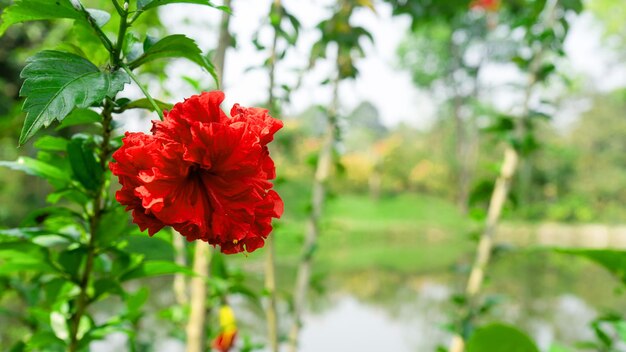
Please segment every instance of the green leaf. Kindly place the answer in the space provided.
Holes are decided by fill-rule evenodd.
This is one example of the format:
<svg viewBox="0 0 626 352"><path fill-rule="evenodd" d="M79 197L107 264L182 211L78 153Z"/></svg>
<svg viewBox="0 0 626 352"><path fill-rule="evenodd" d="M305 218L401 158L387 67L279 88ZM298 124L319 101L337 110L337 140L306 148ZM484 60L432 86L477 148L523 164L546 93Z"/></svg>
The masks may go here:
<svg viewBox="0 0 626 352"><path fill-rule="evenodd" d="M138 268L126 273L120 277L120 281L126 281L134 279L156 276L180 273L191 276L193 276L194 272L188 268L176 264L168 261L144 261Z"/></svg>
<svg viewBox="0 0 626 352"><path fill-rule="evenodd" d="M97 9L85 9L94 20L97 26L101 27L108 23L111 18L111 14L103 10Z"/></svg>
<svg viewBox="0 0 626 352"><path fill-rule="evenodd" d="M61 312L55 311L50 314L50 322L52 329L54 332L55 336L61 340L67 341L69 337L69 332L67 324L68 320L66 318Z"/></svg>
<svg viewBox="0 0 626 352"><path fill-rule="evenodd" d="M20 75L25 80L19 95L26 98L22 108L27 114L20 138L20 144L24 143L40 129L49 126L52 121L56 120L61 121L76 108L85 108L101 102L105 97L112 97L123 89L124 84L129 83L129 79L125 72L121 71L109 72L101 72L97 67L87 60L77 55L58 51L42 51L27 60L27 64Z"/></svg>
<svg viewBox="0 0 626 352"><path fill-rule="evenodd" d="M0 30L0 36L3 35L7 28L17 23L29 21L55 19L65 18L74 19L82 18L83 15L74 8L69 0L15 0L12 5L3 10L1 19Z"/></svg>
<svg viewBox="0 0 626 352"><path fill-rule="evenodd" d="M124 110L133 109L146 109L154 112L154 107L147 98L143 98L128 103L128 104L124 105ZM166 103L155 99L156 103L161 110L172 110L173 104Z"/></svg>
<svg viewBox="0 0 626 352"><path fill-rule="evenodd" d="M80 267L87 256L87 252L86 248L82 247L78 247L70 250L66 250L60 253L57 259L57 261L64 270L64 272L68 273L72 278L78 282L79 278Z"/></svg>
<svg viewBox="0 0 626 352"><path fill-rule="evenodd" d="M128 242L126 249L131 252L142 254L146 260L154 260L173 261L175 256L175 252L172 244L161 238L153 237L148 237L143 234L126 237Z"/></svg>
<svg viewBox="0 0 626 352"><path fill-rule="evenodd" d="M61 123L60 123L56 129L58 131L72 126L88 124L96 123L101 121L101 116L94 111L86 108L74 109Z"/></svg>
<svg viewBox="0 0 626 352"><path fill-rule="evenodd" d="M40 20L61 19L65 18L68 19L80 20L84 23L87 23L85 14L73 6L70 0L15 0L12 5L7 7L2 14L0 26L0 37L11 26L18 23ZM96 24L101 27L110 20L111 16L108 12L98 9L85 9L94 20Z"/></svg>
<svg viewBox="0 0 626 352"><path fill-rule="evenodd" d="M69 176L60 169L54 166L39 160L26 157L20 157L14 162L0 161L0 166L4 166L14 170L22 171L30 175L38 176L50 180L69 181Z"/></svg>
<svg viewBox="0 0 626 352"><path fill-rule="evenodd" d="M129 64L130 69L134 69L144 64L158 59L169 58L185 58L195 63L210 73L217 82L217 78L214 67L208 58L202 55L201 51L198 47L194 40L183 35L178 34L168 36L151 45L144 44L145 53Z"/></svg>
<svg viewBox="0 0 626 352"><path fill-rule="evenodd" d="M43 248L34 244L24 241L16 241L14 242L4 242L0 243L0 260L2 260L2 265L0 265L0 275L13 274L18 271L32 271L40 273L54 273L55 269L49 264L48 252Z"/></svg>
<svg viewBox="0 0 626 352"><path fill-rule="evenodd" d="M135 34L131 32L126 33L123 48L123 52L124 56L128 61L132 61L138 58L143 52L142 46L139 42L139 40Z"/></svg>
<svg viewBox="0 0 626 352"><path fill-rule="evenodd" d="M137 0L137 10L146 10L169 4L180 3L185 3L194 4L205 5L225 11L230 13L230 9L225 6L218 6L214 4L208 0Z"/></svg>
<svg viewBox="0 0 626 352"><path fill-rule="evenodd" d="M126 304L126 313L124 314L126 318L133 322L137 322L143 314L143 305L147 302L149 295L149 291L146 287L142 287L134 293L129 293L125 296L124 300Z"/></svg>
<svg viewBox="0 0 626 352"><path fill-rule="evenodd" d="M103 175L103 171L96 159L93 148L93 143L89 143L88 140L81 138L73 138L69 143L67 147L68 158L75 178L88 190L94 191L99 188Z"/></svg>
<svg viewBox="0 0 626 352"><path fill-rule="evenodd" d="M43 290L45 293L45 305L50 309L59 312L66 303L80 294L80 287L76 284L64 278L56 278L49 281L43 286Z"/></svg>
<svg viewBox="0 0 626 352"><path fill-rule="evenodd" d="M94 299L97 299L106 294L112 294L122 296L124 295L124 290L117 281L110 278L102 278L95 281L94 286Z"/></svg>
<svg viewBox="0 0 626 352"><path fill-rule="evenodd" d="M524 333L514 327L500 323L494 323L477 329L468 341L467 352L540 352L533 341Z"/></svg>
<svg viewBox="0 0 626 352"><path fill-rule="evenodd" d="M590 250L580 249L558 249L557 252L569 254L587 258L602 266L614 275L626 285L626 251L610 250L596 250L588 249Z"/></svg>
<svg viewBox="0 0 626 352"><path fill-rule="evenodd" d="M128 232L128 218L123 207L119 206L112 207L104 212L96 230L96 243L102 247L108 247L114 243L124 234Z"/></svg>
<svg viewBox="0 0 626 352"><path fill-rule="evenodd" d="M51 151L66 151L68 143L67 139L61 137L47 136L40 137L34 144L37 149Z"/></svg>
<svg viewBox="0 0 626 352"><path fill-rule="evenodd" d="M51 351L62 350L66 347L64 341L58 339L54 333L50 331L36 331L28 341L28 347L32 349L39 350L49 350Z"/></svg>

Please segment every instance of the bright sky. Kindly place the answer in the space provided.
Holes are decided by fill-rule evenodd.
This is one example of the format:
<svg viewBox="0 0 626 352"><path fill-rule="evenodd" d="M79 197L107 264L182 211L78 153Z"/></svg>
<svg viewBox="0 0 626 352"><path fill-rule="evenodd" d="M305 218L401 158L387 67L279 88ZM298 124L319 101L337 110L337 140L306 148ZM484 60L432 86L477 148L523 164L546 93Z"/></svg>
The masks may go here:
<svg viewBox="0 0 626 352"><path fill-rule="evenodd" d="M418 127L427 127L434 118L436 107L426 94L417 90L411 82L409 73L399 69L395 52L409 25L409 18L391 17L391 8L386 4L377 2L377 14L367 10L359 10L353 17L353 24L367 28L374 35L374 44L364 43L366 57L358 61L360 76L355 80L346 82L339 88L343 111L348 112L362 101L368 100L378 108L385 124L394 125L402 121ZM235 102L250 106L266 100L268 80L266 71L262 69L250 70L250 67L262 64L268 54L256 52L251 40L253 34L262 26L270 5L271 0L233 0L233 15L230 28L237 37L237 48L227 52L224 85L227 99L223 106L226 110ZM588 14L576 20L572 27L566 46L572 71L583 74L590 86L605 90L626 84L626 72L609 63L615 58L600 45L600 30ZM308 64L309 49L319 35L314 27L320 20L328 17L332 0L284 0L284 6L300 20L303 26L298 47L290 52L280 64L277 72L279 84L294 84L297 76L292 70L303 69ZM215 49L218 33L219 12L210 8L194 5L178 4L163 7L160 13L163 23L170 28L170 33L183 33L195 39L203 50ZM331 74L332 64L321 61L314 69L305 74L302 87L292 95L292 103L285 107L285 114L295 114L314 104L327 104L330 100L330 88L319 84ZM197 78L202 77L208 87L210 80L207 74L185 61L179 61L168 68L168 90L174 94L172 100L177 101L196 92L186 83L180 79L181 74ZM486 73L486 80L495 82L514 78L509 70L494 67ZM268 30L261 32L262 42L267 45L271 42ZM515 97L502 95L499 100L514 105Z"/></svg>

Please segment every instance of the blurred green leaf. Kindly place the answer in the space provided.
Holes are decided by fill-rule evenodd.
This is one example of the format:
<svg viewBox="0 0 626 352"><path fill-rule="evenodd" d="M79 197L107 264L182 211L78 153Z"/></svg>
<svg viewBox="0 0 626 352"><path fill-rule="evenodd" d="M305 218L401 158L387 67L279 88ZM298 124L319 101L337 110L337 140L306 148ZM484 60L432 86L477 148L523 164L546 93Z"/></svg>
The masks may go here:
<svg viewBox="0 0 626 352"><path fill-rule="evenodd" d="M47 135L38 139L33 145L38 149L52 151L66 151L67 147L68 141L67 139L60 137L56 137Z"/></svg>
<svg viewBox="0 0 626 352"><path fill-rule="evenodd" d="M123 235L127 232L128 227L128 218L123 207L119 206L114 206L114 207L107 209L102 215L96 231L96 242L99 247L106 248L113 244Z"/></svg>
<svg viewBox="0 0 626 352"><path fill-rule="evenodd" d="M214 4L208 0L137 0L137 10L146 10L169 4L180 3L185 3L194 4L205 5L228 12L230 13L230 9L225 6L218 6Z"/></svg>
<svg viewBox="0 0 626 352"><path fill-rule="evenodd" d="M0 25L0 36L2 36L8 27L18 23L29 21L55 19L65 18L74 19L82 18L83 15L74 8L69 0L58 0L54 1L48 0L15 0L12 5L3 10Z"/></svg>
<svg viewBox="0 0 626 352"><path fill-rule="evenodd" d="M50 314L50 323L56 337L64 341L68 340L69 336L69 332L67 324L67 319L61 312L55 311Z"/></svg>
<svg viewBox="0 0 626 352"><path fill-rule="evenodd" d="M64 304L72 298L77 296L80 292L80 288L74 283L63 278L56 278L46 283L43 288L46 298L45 303L53 310L57 311L62 309L62 305Z"/></svg>
<svg viewBox="0 0 626 352"><path fill-rule="evenodd" d="M95 300L108 293L120 296L124 296L124 290L121 286L116 280L109 278L99 278L94 283L94 290L93 299Z"/></svg>
<svg viewBox="0 0 626 352"><path fill-rule="evenodd" d="M47 350L54 351L58 350L58 347L64 347L60 350L63 350L65 346L65 342L57 337L52 331L36 331L31 337L28 341L28 347L33 348L39 350Z"/></svg>
<svg viewBox="0 0 626 352"><path fill-rule="evenodd" d="M70 179L68 175L60 169L54 166L39 160L26 157L20 157L14 162L0 161L0 165L15 170L22 171L30 175L37 176L47 179L52 180L67 181L68 183Z"/></svg>
<svg viewBox="0 0 626 352"><path fill-rule="evenodd" d="M183 35L178 34L168 36L149 46L144 45L145 53L129 64L130 69L134 69L144 64L158 59L169 58L185 58L195 63L210 73L217 83L217 76L213 65L207 57L203 56L201 51L198 47L194 40Z"/></svg>
<svg viewBox="0 0 626 352"><path fill-rule="evenodd" d="M614 275L626 285L626 251L611 250L577 249L557 249L556 251L560 253L564 253L583 257L591 260L602 266Z"/></svg>
<svg viewBox="0 0 626 352"><path fill-rule="evenodd" d="M124 110L133 109L144 109L154 111L154 107L146 97L141 99L135 100L130 102L123 107ZM172 110L173 104L166 103L155 99L157 106L162 110Z"/></svg>
<svg viewBox="0 0 626 352"><path fill-rule="evenodd" d="M75 178L88 190L95 191L99 189L103 176L103 171L96 159L94 152L94 144L83 138L73 138L69 143L67 147L68 158Z"/></svg>
<svg viewBox="0 0 626 352"><path fill-rule="evenodd" d="M118 92L122 90L124 85L129 82L129 78L123 71L107 72L102 72L93 64L80 56L64 52L46 50L38 53L27 60L27 64L21 74L25 80L19 95L25 98L23 109L27 114L20 138L20 144L24 143L40 129L49 126L53 120L61 121L75 108L86 108L94 104L101 103L104 98L113 96Z"/></svg>
<svg viewBox="0 0 626 352"><path fill-rule="evenodd" d="M173 247L170 243L160 238L154 237L149 237L143 234L139 235L127 236L128 243L126 249L131 252L136 253L143 254L146 260L154 260L173 261L175 255Z"/></svg>
<svg viewBox="0 0 626 352"><path fill-rule="evenodd" d="M136 321L138 319L142 316L142 309L148 299L150 291L146 287L142 287L134 293L128 293L124 299L126 304L126 308L127 312L125 314L126 318L132 321Z"/></svg>
<svg viewBox="0 0 626 352"><path fill-rule="evenodd" d="M87 251L85 247L79 247L70 250L66 250L60 253L57 259L57 261L66 273L68 273L77 283L79 280L79 276L80 268L83 262L86 258Z"/></svg>
<svg viewBox="0 0 626 352"><path fill-rule="evenodd" d="M94 20L97 26L101 27L108 23L111 18L111 14L103 10L99 9L85 9Z"/></svg>
<svg viewBox="0 0 626 352"><path fill-rule="evenodd" d="M66 117L62 121L57 127L56 130L61 130L70 127L78 125L90 124L100 122L102 118L99 114L94 111L90 109L84 108L78 108L80 109L75 109Z"/></svg>
<svg viewBox="0 0 626 352"><path fill-rule="evenodd" d="M478 329L474 332L468 342L467 347L467 352L540 352L533 341L523 332L512 326L499 323L494 323Z"/></svg>
<svg viewBox="0 0 626 352"><path fill-rule="evenodd" d="M554 344L552 345L551 345L548 351L549 352L569 352L570 350L560 345Z"/></svg>
<svg viewBox="0 0 626 352"><path fill-rule="evenodd" d="M145 261L140 266L133 270L124 274L120 277L120 281L126 281L134 279L156 276L176 274L179 273L191 276L193 276L194 272L188 268L176 264L168 261Z"/></svg>

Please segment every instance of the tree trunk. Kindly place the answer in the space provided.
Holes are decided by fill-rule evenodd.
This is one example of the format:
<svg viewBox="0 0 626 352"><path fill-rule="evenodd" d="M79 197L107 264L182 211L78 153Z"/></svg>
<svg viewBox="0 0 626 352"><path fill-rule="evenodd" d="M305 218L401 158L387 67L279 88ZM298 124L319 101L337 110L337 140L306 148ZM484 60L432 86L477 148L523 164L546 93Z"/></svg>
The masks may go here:
<svg viewBox="0 0 626 352"><path fill-rule="evenodd" d="M319 225L323 210L326 193L326 185L332 165L333 155L333 149L336 138L337 122L337 111L339 102L338 91L340 81L338 73L333 85L333 99L328 111L328 117L326 132L319 154L312 189L311 210L307 224L305 240L302 257L298 270L294 295L294 320L289 335L289 352L296 352L298 347L298 339L302 322L302 314L306 307L306 298L309 288L312 269L312 261L319 233Z"/></svg>
<svg viewBox="0 0 626 352"><path fill-rule="evenodd" d="M186 329L187 341L187 345L186 352L205 352L205 327L207 312L206 313L207 289L207 284L206 280L209 275L209 264L211 251L209 243L196 240L195 247L194 264L193 269L197 276L193 277L191 281L191 291L190 314Z"/></svg>
<svg viewBox="0 0 626 352"><path fill-rule="evenodd" d="M211 257L211 249L208 243L200 241L196 241L193 268L197 275L191 281L190 315L186 329L187 339L187 352L204 352L206 343L205 330L207 311L206 301L207 291L206 287L209 276L209 268ZM227 12L222 13L219 37L214 62L221 87L224 73L226 51L230 44L230 35L228 31L230 16ZM224 5L230 7L232 0L225 0Z"/></svg>
<svg viewBox="0 0 626 352"><path fill-rule="evenodd" d="M188 296L186 279L183 274L177 273L179 274L175 274L174 279L173 287L177 304L184 307L188 302ZM175 253L175 263L181 266L186 266L187 264L186 258L185 241L182 235L177 232L178 231L172 230L172 241Z"/></svg>
<svg viewBox="0 0 626 352"><path fill-rule="evenodd" d="M494 244L496 228L511 187L511 182L517 170L520 160L519 152L509 145L505 150L504 157L499 177L497 179L491 197L488 209L488 213L484 229L479 240L476 257L469 276L465 291L468 306L470 310L475 306L477 297L481 288ZM517 134L519 138L523 138L526 132L524 128L525 121L528 117L530 109L530 98L537 81L537 77L541 64L543 53L546 48L542 47L535 56L529 66L528 82L524 94L521 117L517 124ZM455 334L449 348L449 352L464 352L464 337ZM546 25L551 28L556 5L556 1L546 3L547 16Z"/></svg>
<svg viewBox="0 0 626 352"><path fill-rule="evenodd" d="M230 16L227 12L223 11L221 15L220 30L219 35L218 44L213 62L216 68L216 72L219 80L220 89L223 89L224 74L225 58L227 49L231 46L231 36L229 30ZM224 0L224 6L231 7L232 0Z"/></svg>

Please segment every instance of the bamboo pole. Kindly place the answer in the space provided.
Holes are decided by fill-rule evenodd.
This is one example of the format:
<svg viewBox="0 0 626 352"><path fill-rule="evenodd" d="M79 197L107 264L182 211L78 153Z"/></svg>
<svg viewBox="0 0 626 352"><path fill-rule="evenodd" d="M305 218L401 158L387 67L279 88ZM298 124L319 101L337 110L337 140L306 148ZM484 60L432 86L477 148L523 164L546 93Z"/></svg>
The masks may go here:
<svg viewBox="0 0 626 352"><path fill-rule="evenodd" d="M229 30L230 17L231 17L229 13L223 11L221 15L221 19L220 26L218 44L214 59L214 63L219 81L219 85L222 90L223 88L224 74L225 58L227 49L231 46L231 36ZM231 7L232 0L224 0L224 6Z"/></svg>
<svg viewBox="0 0 626 352"><path fill-rule="evenodd" d="M209 275L209 266L211 251L209 243L200 241L196 241L195 248L193 271L198 275L191 279L191 290L190 315L186 329L187 341L186 352L205 352L205 331L207 303L207 279Z"/></svg>
<svg viewBox="0 0 626 352"><path fill-rule="evenodd" d="M485 272L491 257L498 223L511 187L512 180L517 170L520 160L520 156L517 150L509 144L505 150L502 165L491 196L485 226L479 240L476 257L469 276L465 290L466 298L470 309L475 305L475 301L484 282ZM517 125L518 136L523 136L526 132L524 128L524 120L528 118L530 107L530 99L538 80L538 74L541 67L541 61L546 49L543 45L534 57L529 66L529 73L522 106L521 119ZM554 20L556 7L558 0L547 1L545 10L546 15L545 22L546 26L551 26ZM465 348L465 342L462 336L457 334L453 338L449 347L449 352L463 352Z"/></svg>
<svg viewBox="0 0 626 352"><path fill-rule="evenodd" d="M336 140L337 122L337 112L339 105L339 62L337 62L337 76L333 82L333 96L327 115L327 126L325 136L320 150L318 156L318 160L312 188L311 209L307 223L306 233L302 256L297 275L294 293L294 318L289 335L289 352L296 352L298 347L298 339L302 323L302 314L306 307L306 298L309 288L312 269L312 261L317 242L319 235L319 226L323 211L323 207L326 195L326 184L329 177L332 165L333 151L334 144ZM337 54L337 60L339 60L340 50L338 47Z"/></svg>
<svg viewBox="0 0 626 352"><path fill-rule="evenodd" d="M205 331L207 312L208 308L206 304L207 296L207 282L210 276L209 269L211 260L212 250L207 242L196 241L193 269L197 276L191 280L190 299L190 316L186 327L187 343L187 352L204 352L206 349L206 340ZM214 60L219 81L221 88L224 74L225 58L227 48L230 46L230 39L229 28L230 14L224 11L222 13L218 43ZM224 6L231 7L231 0L224 0Z"/></svg>
<svg viewBox="0 0 626 352"><path fill-rule="evenodd" d="M187 284L186 279L184 274L177 273L174 277L173 287L176 301L178 305L183 306L187 304L188 300ZM175 263L181 266L187 266L186 254L185 249L185 241L182 235L176 231L172 229L172 241L174 249L175 255Z"/></svg>

